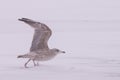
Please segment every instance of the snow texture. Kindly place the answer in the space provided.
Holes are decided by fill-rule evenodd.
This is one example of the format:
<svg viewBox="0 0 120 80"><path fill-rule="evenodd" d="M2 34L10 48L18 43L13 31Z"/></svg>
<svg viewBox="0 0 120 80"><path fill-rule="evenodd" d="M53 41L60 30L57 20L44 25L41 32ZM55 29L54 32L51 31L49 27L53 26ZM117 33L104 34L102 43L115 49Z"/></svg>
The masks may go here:
<svg viewBox="0 0 120 80"><path fill-rule="evenodd" d="M0 19L1 23L0 24L0 61L0 79L3 80L120 80L120 14L120 10L119 0L83 0L58 0L60 1L54 0L17 0L0 0L0 11L1 9ZM33 19L44 23L48 25L52 29L53 33L49 41L50 48L57 48L66 51L66 54L61 54L57 56L52 60L44 62L40 62L40 66L34 67L31 61L29 65L28 64L29 68L24 68L24 64L28 59L17 59L17 55L28 53L31 45L34 30L29 26L21 22L17 21L17 18L25 17Z"/></svg>

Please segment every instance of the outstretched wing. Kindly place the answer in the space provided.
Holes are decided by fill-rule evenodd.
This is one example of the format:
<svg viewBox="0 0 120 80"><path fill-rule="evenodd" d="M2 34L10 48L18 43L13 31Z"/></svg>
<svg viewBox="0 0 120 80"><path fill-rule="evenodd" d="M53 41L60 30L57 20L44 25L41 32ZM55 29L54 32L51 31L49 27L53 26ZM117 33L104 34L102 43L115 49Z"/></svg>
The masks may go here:
<svg viewBox="0 0 120 80"><path fill-rule="evenodd" d="M30 50L30 51L43 50L49 49L48 44L49 43L47 43L50 37L52 32L51 31L46 25L41 23L42 30L41 28L39 29L35 29L35 31L32 43Z"/></svg>
<svg viewBox="0 0 120 80"><path fill-rule="evenodd" d="M49 49L48 45L48 41L52 33L51 29L46 25L42 23L34 21L30 19L24 18L20 19L19 20L24 22L28 24L35 29L35 31L32 43L30 50L30 51L43 50Z"/></svg>

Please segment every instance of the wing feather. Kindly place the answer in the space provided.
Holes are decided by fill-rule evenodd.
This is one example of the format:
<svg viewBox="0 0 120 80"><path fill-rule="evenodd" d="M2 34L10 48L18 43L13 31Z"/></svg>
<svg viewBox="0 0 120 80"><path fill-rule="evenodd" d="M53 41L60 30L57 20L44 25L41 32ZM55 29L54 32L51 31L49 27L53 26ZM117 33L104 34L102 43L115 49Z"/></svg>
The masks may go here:
<svg viewBox="0 0 120 80"><path fill-rule="evenodd" d="M36 29L34 35L32 43L30 50L30 51L43 50L49 49L48 45L48 41L50 37L52 32L51 31L46 25L41 23L41 27L43 28Z"/></svg>
<svg viewBox="0 0 120 80"><path fill-rule="evenodd" d="M52 33L51 29L46 25L42 23L36 21L26 18L21 18L23 19L19 19L17 20L22 21L34 28L35 30L32 43L31 46L30 51L44 50L48 49L47 50L49 49L48 45L48 41Z"/></svg>

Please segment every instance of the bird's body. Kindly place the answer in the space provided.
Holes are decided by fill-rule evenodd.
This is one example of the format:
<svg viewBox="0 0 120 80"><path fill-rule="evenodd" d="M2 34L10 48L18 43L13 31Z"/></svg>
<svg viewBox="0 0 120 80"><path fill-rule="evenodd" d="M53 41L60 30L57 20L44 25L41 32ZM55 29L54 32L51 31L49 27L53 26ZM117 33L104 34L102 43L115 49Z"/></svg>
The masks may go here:
<svg viewBox="0 0 120 80"><path fill-rule="evenodd" d="M25 67L27 67L28 62L32 60L34 64L35 65L36 65L35 61L38 61L36 62L41 61L45 61L49 60L53 58L58 54L61 53L65 53L64 51L60 51L60 50L55 48L51 49L49 49L48 45L48 41L52 33L51 29L46 25L42 23L34 21L30 19L24 18L20 19L19 20L24 22L28 24L29 25L34 28L35 31L32 43L30 50L30 52L26 54L22 55L19 55L18 58L29 58L29 60L25 63Z"/></svg>
<svg viewBox="0 0 120 80"><path fill-rule="evenodd" d="M55 57L58 53L57 49L49 49L51 50L46 50L42 51L38 50L40 51L35 51L28 53L27 54L18 56L20 59L20 57L25 58L30 58L31 60L38 61L46 61L51 59ZM64 53L64 52L63 51L63 53Z"/></svg>

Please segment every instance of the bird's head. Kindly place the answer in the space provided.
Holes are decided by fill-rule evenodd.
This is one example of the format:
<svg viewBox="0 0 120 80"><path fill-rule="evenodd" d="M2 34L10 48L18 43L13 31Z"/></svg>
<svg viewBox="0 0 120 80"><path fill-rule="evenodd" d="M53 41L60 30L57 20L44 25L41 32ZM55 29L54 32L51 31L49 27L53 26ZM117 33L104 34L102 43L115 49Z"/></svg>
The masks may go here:
<svg viewBox="0 0 120 80"><path fill-rule="evenodd" d="M65 53L65 51L62 51L58 49L54 48L53 47L52 51L57 54L61 53Z"/></svg>

